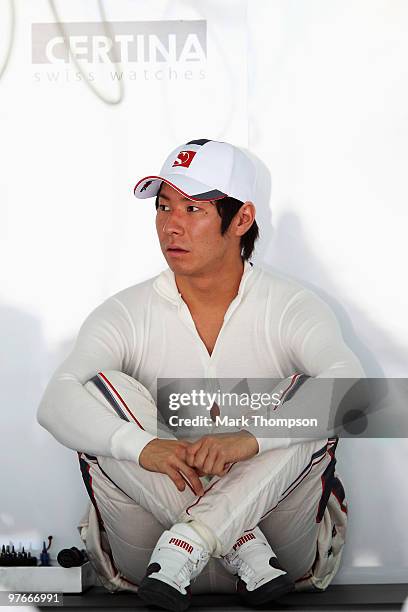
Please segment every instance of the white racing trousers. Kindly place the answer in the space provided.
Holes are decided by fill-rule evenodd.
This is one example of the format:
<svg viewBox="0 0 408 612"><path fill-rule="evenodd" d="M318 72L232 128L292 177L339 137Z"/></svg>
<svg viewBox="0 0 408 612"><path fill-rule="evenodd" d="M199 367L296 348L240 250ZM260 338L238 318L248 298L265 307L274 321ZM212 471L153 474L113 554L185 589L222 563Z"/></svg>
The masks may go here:
<svg viewBox="0 0 408 612"><path fill-rule="evenodd" d="M81 473L91 502L78 528L91 562L101 583L110 591L124 590L137 591L156 543L163 531L178 522L194 518L211 530L221 543L223 556L230 551L236 540L258 525L268 540L278 560L295 582L297 590L325 590L338 571L344 545L347 525L347 504L342 483L335 470L337 438L298 443L287 448L263 452L250 459L232 464L228 472L222 477L215 476L210 480L203 478L204 494L198 498L188 485L181 493L167 475L148 471L134 462L78 452ZM192 585L192 593L231 593L235 591L235 578L228 573L216 558L212 558ZM120 373L107 372L119 400L125 401L130 378ZM138 414L138 420L148 432L156 407L152 402L149 415ZM120 374L128 379L122 390ZM176 439L168 430L165 437Z"/></svg>

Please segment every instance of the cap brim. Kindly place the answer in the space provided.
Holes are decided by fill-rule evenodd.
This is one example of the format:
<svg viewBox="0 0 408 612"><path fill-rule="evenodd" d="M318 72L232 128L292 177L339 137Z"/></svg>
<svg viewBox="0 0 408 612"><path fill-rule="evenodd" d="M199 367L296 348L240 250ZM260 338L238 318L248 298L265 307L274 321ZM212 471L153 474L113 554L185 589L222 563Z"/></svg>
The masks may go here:
<svg viewBox="0 0 408 612"><path fill-rule="evenodd" d="M143 199L153 197L157 195L161 184L164 181L183 195L194 201L205 201L224 198L228 195L220 191L193 179L179 174L173 174L164 176L147 176L138 181L134 189L134 194L136 198Z"/></svg>

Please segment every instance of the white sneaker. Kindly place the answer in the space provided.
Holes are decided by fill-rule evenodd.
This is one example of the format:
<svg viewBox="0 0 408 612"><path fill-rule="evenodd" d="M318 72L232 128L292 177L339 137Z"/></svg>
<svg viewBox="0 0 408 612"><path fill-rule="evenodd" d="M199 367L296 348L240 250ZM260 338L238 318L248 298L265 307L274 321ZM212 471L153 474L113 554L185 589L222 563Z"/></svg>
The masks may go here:
<svg viewBox="0 0 408 612"><path fill-rule="evenodd" d="M239 576L236 584L237 592L248 605L259 605L276 599L293 590L294 584L287 573L280 565L268 542L260 529L257 526L254 530L246 532L237 540L230 552L220 558L222 564L231 574Z"/></svg>
<svg viewBox="0 0 408 612"><path fill-rule="evenodd" d="M209 560L210 555L199 535L187 524L179 523L161 535L152 554L144 577L138 590L138 594L145 603L155 605L171 611L181 612L187 609L191 602L191 596L190 583L198 576Z"/></svg>

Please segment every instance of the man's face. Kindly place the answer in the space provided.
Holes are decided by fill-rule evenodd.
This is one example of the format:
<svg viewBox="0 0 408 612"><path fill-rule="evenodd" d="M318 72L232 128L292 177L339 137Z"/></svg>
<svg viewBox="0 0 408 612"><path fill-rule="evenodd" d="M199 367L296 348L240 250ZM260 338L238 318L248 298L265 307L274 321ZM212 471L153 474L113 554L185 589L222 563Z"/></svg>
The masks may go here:
<svg viewBox="0 0 408 612"><path fill-rule="evenodd" d="M214 203L210 201L196 202L185 197L168 184L163 182L159 193L159 204L156 215L156 228L162 251L169 266L175 274L192 276L217 270L219 266L225 259L227 251L232 247L228 230L222 237L221 232L221 219Z"/></svg>

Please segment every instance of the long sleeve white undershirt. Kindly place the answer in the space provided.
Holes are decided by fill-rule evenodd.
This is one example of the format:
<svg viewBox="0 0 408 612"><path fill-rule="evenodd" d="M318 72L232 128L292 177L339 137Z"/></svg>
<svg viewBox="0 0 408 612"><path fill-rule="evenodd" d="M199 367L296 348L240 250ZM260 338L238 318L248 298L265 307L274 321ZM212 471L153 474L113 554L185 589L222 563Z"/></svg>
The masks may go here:
<svg viewBox="0 0 408 612"><path fill-rule="evenodd" d="M72 449L95 455L111 456L117 459L137 461L144 446L155 437L131 422L124 422L85 389L83 385L97 373L104 370L119 370L135 378L149 390L155 401L157 397L156 378L284 378L299 370L312 377L364 377L361 364L344 342L338 323L331 309L313 292L294 281L271 274L246 262L238 293L229 306L213 352L209 354L197 331L187 307L178 292L173 273L168 269L154 278L123 290L105 301L90 314L80 328L74 349L54 374L45 391L36 418L60 443ZM260 451L299 442L299 440L258 438Z"/></svg>

